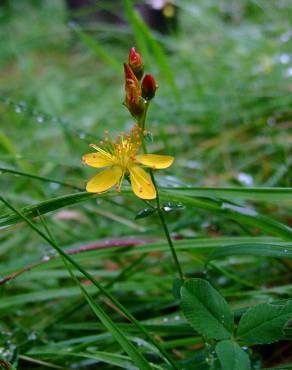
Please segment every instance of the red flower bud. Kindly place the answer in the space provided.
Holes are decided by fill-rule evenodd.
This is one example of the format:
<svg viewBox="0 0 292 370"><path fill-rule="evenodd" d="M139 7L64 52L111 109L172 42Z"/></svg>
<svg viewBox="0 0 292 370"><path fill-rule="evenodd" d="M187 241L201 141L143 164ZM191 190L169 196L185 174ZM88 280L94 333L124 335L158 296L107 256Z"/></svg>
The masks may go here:
<svg viewBox="0 0 292 370"><path fill-rule="evenodd" d="M145 107L145 103L142 98L141 96L142 94L140 85L134 73L128 64L124 64L125 84L125 99L124 103L130 112L134 117L139 117L143 112Z"/></svg>
<svg viewBox="0 0 292 370"><path fill-rule="evenodd" d="M135 48L133 47L132 47L129 54L128 61L129 65L137 78L139 80L142 78L143 74L144 68L143 64L142 59L139 53L137 53Z"/></svg>
<svg viewBox="0 0 292 370"><path fill-rule="evenodd" d="M142 82L142 97L146 99L147 100L151 100L155 95L155 93L158 87L155 80L153 76L149 74L146 74L143 79Z"/></svg>

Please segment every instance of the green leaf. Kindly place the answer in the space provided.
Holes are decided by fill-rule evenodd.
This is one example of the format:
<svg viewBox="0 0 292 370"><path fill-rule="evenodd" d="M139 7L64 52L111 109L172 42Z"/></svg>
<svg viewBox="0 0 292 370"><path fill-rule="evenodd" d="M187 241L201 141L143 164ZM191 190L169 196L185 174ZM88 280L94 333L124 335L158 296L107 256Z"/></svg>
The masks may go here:
<svg viewBox="0 0 292 370"><path fill-rule="evenodd" d="M292 340L292 319L288 320L284 326L283 331L283 335L284 333L285 339L287 339Z"/></svg>
<svg viewBox="0 0 292 370"><path fill-rule="evenodd" d="M275 342L284 338L283 329L287 321L292 318L292 299L283 306L264 303L252 307L243 314L238 326L237 335L242 342L249 344L267 344Z"/></svg>
<svg viewBox="0 0 292 370"><path fill-rule="evenodd" d="M89 193L85 192L80 192L71 194L54 198L48 200L34 205L25 207L20 210L24 215L30 219L59 209L65 207L73 205L96 197L96 194ZM8 213L0 216L0 227L5 226L11 225L22 221L22 218L18 214L12 213Z"/></svg>
<svg viewBox="0 0 292 370"><path fill-rule="evenodd" d="M280 236L285 239L292 240L292 228L280 222L276 221L269 217L259 214L255 209L238 206L228 202L214 199L204 198L198 198L182 195L173 191L171 197L173 201L181 202L187 206L188 205L198 208L203 209L222 214L227 218L234 220L239 223L245 224L251 227L257 227L274 235ZM170 195L170 192L161 191L160 194L162 199L169 199Z"/></svg>
<svg viewBox="0 0 292 370"><path fill-rule="evenodd" d="M292 258L292 243L267 244L255 243L245 244L231 245L226 248L223 248L216 250L209 255L208 259L209 261L215 259L228 256L241 255L252 255L269 257L282 258Z"/></svg>
<svg viewBox="0 0 292 370"><path fill-rule="evenodd" d="M80 265L69 255L60 248L57 243L41 231L31 222L27 216L13 206L6 200L0 194L0 201L17 214L19 218L26 222L30 227L32 229L55 249L63 259L67 261L83 274L86 278L90 280L96 288L108 298L115 306L141 330L146 337L163 355L166 360L175 368L177 368L174 362L167 353L152 337L144 328L139 322L118 300L114 298L112 294L105 288L89 273Z"/></svg>
<svg viewBox="0 0 292 370"><path fill-rule="evenodd" d="M136 348L133 343L131 343L118 326L112 321L110 317L95 301L74 275L71 268L68 262L64 261L69 271L71 276L76 283L79 287L92 310L102 323L109 331L117 341L123 349L130 357L134 363L138 366L138 369L142 369L149 370L152 368L142 355Z"/></svg>
<svg viewBox="0 0 292 370"><path fill-rule="evenodd" d="M187 320L194 329L201 334L213 339L226 339L231 337L233 330L233 314L228 304L218 291L213 288L207 280L199 279L191 279L185 283L181 289L181 305Z"/></svg>
<svg viewBox="0 0 292 370"><path fill-rule="evenodd" d="M172 289L173 295L175 298L176 299L180 299L181 295L180 297L180 292L182 285L183 287L184 281L184 280L180 278L176 278L173 282L173 286Z"/></svg>
<svg viewBox="0 0 292 370"><path fill-rule="evenodd" d="M248 356L237 343L231 340L225 340L219 342L216 346L215 350L217 354L223 370L247 370L251 369L250 361Z"/></svg>
<svg viewBox="0 0 292 370"><path fill-rule="evenodd" d="M268 203L290 202L292 205L292 188L285 188L277 187L273 188L269 187L250 187L246 188L242 187L177 187L173 189L167 189L163 188L163 190L171 195L172 193L179 194L191 197L214 197L224 199L228 199L229 201L244 200L254 201Z"/></svg>
<svg viewBox="0 0 292 370"><path fill-rule="evenodd" d="M111 55L111 53L107 52L105 48L95 39L89 34L81 29L77 23L70 23L71 28L79 37L82 42L101 60L107 65L110 65L115 71L119 73L121 70L121 66Z"/></svg>

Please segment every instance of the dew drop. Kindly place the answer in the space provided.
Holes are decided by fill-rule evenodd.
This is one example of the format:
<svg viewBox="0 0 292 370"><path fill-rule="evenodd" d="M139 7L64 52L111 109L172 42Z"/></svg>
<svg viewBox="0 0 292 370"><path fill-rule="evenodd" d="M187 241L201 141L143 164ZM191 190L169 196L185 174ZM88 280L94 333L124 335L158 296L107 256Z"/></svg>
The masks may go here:
<svg viewBox="0 0 292 370"><path fill-rule="evenodd" d="M285 253L288 253L288 250L286 249L285 248L283 252Z"/></svg>
<svg viewBox="0 0 292 370"><path fill-rule="evenodd" d="M86 136L84 132L81 132L79 135L80 139L83 139L81 140L85 139Z"/></svg>
<svg viewBox="0 0 292 370"><path fill-rule="evenodd" d="M19 105L18 104L15 108L15 112L17 113L21 113L23 110L21 106Z"/></svg>
<svg viewBox="0 0 292 370"><path fill-rule="evenodd" d="M170 320L167 318L163 318L163 322L168 322Z"/></svg>
<svg viewBox="0 0 292 370"><path fill-rule="evenodd" d="M45 262L50 260L50 256L46 255L44 257L43 255L42 261L46 261Z"/></svg>
<svg viewBox="0 0 292 370"><path fill-rule="evenodd" d="M33 341L37 339L37 336L35 332L31 332L28 336L28 340L31 341Z"/></svg>
<svg viewBox="0 0 292 370"><path fill-rule="evenodd" d="M59 189L60 188L60 184L59 184L55 182L50 182L49 185L50 189L55 190Z"/></svg>
<svg viewBox="0 0 292 370"><path fill-rule="evenodd" d="M44 117L42 115L38 115L36 118L36 121L41 124L44 122Z"/></svg>
<svg viewBox="0 0 292 370"><path fill-rule="evenodd" d="M292 77L292 67L291 67L287 69L286 73L288 77Z"/></svg>
<svg viewBox="0 0 292 370"><path fill-rule="evenodd" d="M271 127L273 127L276 123L276 119L273 117L269 117L267 120L267 125Z"/></svg>
<svg viewBox="0 0 292 370"><path fill-rule="evenodd" d="M249 174L242 172L238 174L238 181L239 181L244 185L248 186L252 186L253 184L253 177Z"/></svg>
<svg viewBox="0 0 292 370"><path fill-rule="evenodd" d="M70 20L68 23L68 27L73 29L76 28L77 24L75 21Z"/></svg>
<svg viewBox="0 0 292 370"><path fill-rule="evenodd" d="M288 64L289 63L291 58L290 58L289 54L281 54L279 58L280 62L280 63L284 64Z"/></svg>
<svg viewBox="0 0 292 370"><path fill-rule="evenodd" d="M283 33L280 37L280 41L283 43L284 43L288 42L291 36L291 32L287 32Z"/></svg>

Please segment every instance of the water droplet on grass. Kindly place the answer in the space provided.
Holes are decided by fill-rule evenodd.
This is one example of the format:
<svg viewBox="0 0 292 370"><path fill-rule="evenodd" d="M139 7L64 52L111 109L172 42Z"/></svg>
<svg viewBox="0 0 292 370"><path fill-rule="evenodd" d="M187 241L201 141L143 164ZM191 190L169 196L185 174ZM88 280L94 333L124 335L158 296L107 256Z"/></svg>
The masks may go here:
<svg viewBox="0 0 292 370"><path fill-rule="evenodd" d="M226 210L230 210L238 213L243 215L250 216L257 216L257 212L253 209L249 208L247 208L236 206L235 205L223 202L221 206L222 209Z"/></svg>
<svg viewBox="0 0 292 370"><path fill-rule="evenodd" d="M44 118L42 115L38 115L36 118L36 121L41 124L42 123L43 123L45 119Z"/></svg>
<svg viewBox="0 0 292 370"><path fill-rule="evenodd" d="M276 119L273 117L269 117L267 120L267 125L271 127L273 127L276 123Z"/></svg>
<svg viewBox="0 0 292 370"><path fill-rule="evenodd" d="M17 113L21 113L22 111L21 107L20 106L16 106L15 109L16 114Z"/></svg>
<svg viewBox="0 0 292 370"><path fill-rule="evenodd" d="M31 341L33 341L37 339L37 336L35 332L31 332L28 336L28 340Z"/></svg>
<svg viewBox="0 0 292 370"><path fill-rule="evenodd" d="M289 31L284 33L280 36L280 40L283 44L284 43L288 42L291 37L291 32Z"/></svg>
<svg viewBox="0 0 292 370"><path fill-rule="evenodd" d="M238 181L239 181L244 185L248 186L252 186L253 184L253 177L249 174L242 172L240 174L239 172L237 179L238 177Z"/></svg>
<svg viewBox="0 0 292 370"><path fill-rule="evenodd" d="M292 67L291 67L287 69L286 74L288 77L292 77Z"/></svg>
<svg viewBox="0 0 292 370"><path fill-rule="evenodd" d="M60 188L60 184L55 182L50 182L49 185L50 189L55 190L59 189Z"/></svg>
<svg viewBox="0 0 292 370"><path fill-rule="evenodd" d="M279 58L280 62L280 63L284 64L288 64L290 62L290 58L291 59L289 54L281 54Z"/></svg>

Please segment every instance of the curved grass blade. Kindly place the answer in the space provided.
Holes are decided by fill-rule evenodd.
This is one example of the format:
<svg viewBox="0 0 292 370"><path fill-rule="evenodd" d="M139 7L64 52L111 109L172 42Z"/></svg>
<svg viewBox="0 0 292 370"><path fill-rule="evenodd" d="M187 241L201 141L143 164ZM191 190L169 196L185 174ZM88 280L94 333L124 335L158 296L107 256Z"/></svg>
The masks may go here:
<svg viewBox="0 0 292 370"><path fill-rule="evenodd" d="M193 206L199 208L224 214L229 218L240 223L243 223L252 227L257 227L266 232L292 241L292 230L290 227L261 214L257 213L254 209L242 207L226 202L220 200L205 198L198 198L177 194L172 194L171 197L172 201L180 202L185 205ZM92 199L98 195L96 194L84 192L80 192L51 199L32 206L25 207L21 210L25 216L31 218L51 212L57 209L79 203L86 200ZM20 221L22 218L15 214L5 214L0 217L0 227L11 225ZM169 200L169 192L161 191L161 198L165 200ZM112 196L116 193L112 192L113 193L107 193L106 196ZM125 190L124 193L129 194L130 190Z"/></svg>
<svg viewBox="0 0 292 370"><path fill-rule="evenodd" d="M24 214L13 206L6 200L0 195L0 200L4 204L14 212L24 221L38 234L56 250L62 258L63 258L67 261L82 273L85 277L91 281L96 288L103 294L125 315L145 336L159 351L163 359L171 364L174 369L178 369L175 363L167 353L152 337L147 331L123 305L117 300L113 296L109 291L105 288L89 273L80 265L69 255L65 252L51 239L41 231Z"/></svg>
<svg viewBox="0 0 292 370"><path fill-rule="evenodd" d="M102 323L108 330L113 336L121 346L125 352L129 355L132 360L138 367L138 369L146 370L150 370L152 368L142 355L130 341L125 337L123 333L117 325L113 322L108 314L98 305L95 302L86 289L82 286L80 282L75 276L72 271L72 270L67 261L64 261L69 271L72 278L76 283L79 287L92 310Z"/></svg>
<svg viewBox="0 0 292 370"><path fill-rule="evenodd" d="M22 176L45 182L54 183L67 187L72 188L77 190L82 191L83 189L77 186L66 182L37 175L25 172L7 168L1 167L0 168L0 173L10 173L15 175Z"/></svg>
<svg viewBox="0 0 292 370"><path fill-rule="evenodd" d="M54 198L48 200L31 206L24 207L21 211L25 217L32 218L49 213L58 209L76 204L82 202L86 200L93 199L96 195L91 193L83 192L80 192L71 194ZM0 227L5 226L12 225L19 222L23 220L21 216L15 213L10 214L5 214L0 216Z"/></svg>
<svg viewBox="0 0 292 370"><path fill-rule="evenodd" d="M253 243L251 244L247 244L231 245L226 248L222 248L215 251L210 254L208 258L208 261L219 258L228 256L239 255L250 255L267 257L282 258L287 258L292 259L292 243L285 243L285 245L277 244L269 244Z"/></svg>
<svg viewBox="0 0 292 370"><path fill-rule="evenodd" d="M185 187L175 187L177 188L167 190L162 188L164 193L165 190L170 196L172 193L185 195L192 197L211 197L224 198L229 200L239 200L262 201L265 203L277 203L280 201L286 202L291 202L292 206L292 188L285 188L277 187L279 188L263 187L250 187L246 188L240 187Z"/></svg>
<svg viewBox="0 0 292 370"><path fill-rule="evenodd" d="M285 239L292 240L292 230L289 226L285 225L266 216L260 214L252 208L241 207L228 202L214 199L202 198L197 198L189 197L184 195L172 194L172 201L176 201L180 202L185 205L188 205L203 209L212 210L212 211L224 214L229 218L240 223L243 223L249 226L256 227L273 235L280 236ZM160 193L163 199L167 199L165 191Z"/></svg>
<svg viewBox="0 0 292 370"><path fill-rule="evenodd" d="M112 67L115 71L120 72L122 69L120 64L113 58L111 56L100 44L87 33L82 30L80 26L76 23L70 23L70 28L77 34L80 39L96 56L102 60L108 65L112 66Z"/></svg>

